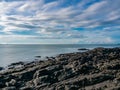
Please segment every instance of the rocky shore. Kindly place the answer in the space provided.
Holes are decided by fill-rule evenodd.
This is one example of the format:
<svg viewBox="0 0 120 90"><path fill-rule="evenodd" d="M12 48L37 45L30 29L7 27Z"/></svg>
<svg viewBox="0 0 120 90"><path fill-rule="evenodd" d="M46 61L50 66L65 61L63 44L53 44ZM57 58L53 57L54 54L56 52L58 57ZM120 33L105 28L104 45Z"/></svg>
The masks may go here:
<svg viewBox="0 0 120 90"><path fill-rule="evenodd" d="M94 48L96 49L86 51L84 52L79 52L73 53L61 54L55 57L50 57L46 58L49 60L43 60L35 61L28 63L24 63L20 62L20 67L13 67L8 69L8 70L1 72L0 73L0 90L120 90L120 48ZM15 64L16 63L12 64L15 65ZM19 64L18 62L17 65Z"/></svg>

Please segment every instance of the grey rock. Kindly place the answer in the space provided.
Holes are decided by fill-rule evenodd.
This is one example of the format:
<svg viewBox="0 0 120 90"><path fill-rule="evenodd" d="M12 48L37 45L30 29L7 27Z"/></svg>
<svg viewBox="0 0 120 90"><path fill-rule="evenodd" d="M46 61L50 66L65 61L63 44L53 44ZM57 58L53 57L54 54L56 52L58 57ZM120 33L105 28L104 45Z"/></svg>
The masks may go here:
<svg viewBox="0 0 120 90"><path fill-rule="evenodd" d="M0 90L94 90L119 90L120 82L120 48L104 48L100 47L92 50L88 50L84 52L80 52L72 53L61 54L55 57L47 57L47 60L45 61L34 61L26 64L21 62L17 63L13 63L13 64L9 66L11 68L3 72L0 72ZM15 68L16 65L22 65L22 67Z"/></svg>

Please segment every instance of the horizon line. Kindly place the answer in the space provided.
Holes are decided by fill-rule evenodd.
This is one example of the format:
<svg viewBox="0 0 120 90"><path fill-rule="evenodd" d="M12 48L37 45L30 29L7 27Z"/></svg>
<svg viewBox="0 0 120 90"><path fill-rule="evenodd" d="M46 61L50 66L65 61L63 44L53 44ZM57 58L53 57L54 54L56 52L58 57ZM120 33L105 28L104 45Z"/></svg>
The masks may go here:
<svg viewBox="0 0 120 90"><path fill-rule="evenodd" d="M6 43L8 44L4 43L6 44L3 43L1 44L0 45L68 45L66 44L59 44L55 43L57 44L52 43L48 44L47 43L41 44L37 43L39 44L35 43L36 44L28 43ZM70 45L70 44L73 45L111 45L109 44L116 45L120 45L120 43L92 43L94 44L90 43L78 44L67 43Z"/></svg>

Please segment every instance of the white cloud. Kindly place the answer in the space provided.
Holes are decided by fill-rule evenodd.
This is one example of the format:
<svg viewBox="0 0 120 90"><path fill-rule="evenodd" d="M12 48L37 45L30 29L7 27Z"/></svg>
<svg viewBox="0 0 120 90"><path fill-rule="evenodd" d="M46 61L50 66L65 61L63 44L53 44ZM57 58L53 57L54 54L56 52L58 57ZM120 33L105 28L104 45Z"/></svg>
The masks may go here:
<svg viewBox="0 0 120 90"><path fill-rule="evenodd" d="M81 2L75 5L65 6L64 5L65 0L61 1L62 0L52 1L46 4L45 0L35 0L37 1L31 0L25 0L17 1L17 0L6 2L5 0L1 0L3 1L0 1L0 30L1 28L0 33L1 32L8 35L15 35L17 36L18 34L13 32L21 32L25 31L27 32L34 31L34 32L39 39L64 39L73 38L80 42L81 41L92 43L98 42L105 43L105 39L107 43L111 43L114 42L114 41L111 34L107 34L107 36L103 36L101 35L105 35L106 29L104 29L109 27L109 25L115 25L113 24L117 25L108 29L118 29L115 27L118 27L120 22L120 18L119 13L120 15L120 10L119 6L120 2L119 0L116 0L116 2L112 0L103 0L98 2L86 0L79 1ZM96 33L96 27L103 27L105 28L101 31L105 34ZM82 31L78 30L72 30L72 28L80 28L78 27L86 29ZM92 3L93 4L89 5L88 5L91 1ZM89 29L92 30L93 33L90 32ZM101 32L99 28L97 30ZM24 37L22 34L20 35ZM115 31L111 32L114 33ZM0 36L3 37L1 34ZM96 38L96 40L93 39Z"/></svg>

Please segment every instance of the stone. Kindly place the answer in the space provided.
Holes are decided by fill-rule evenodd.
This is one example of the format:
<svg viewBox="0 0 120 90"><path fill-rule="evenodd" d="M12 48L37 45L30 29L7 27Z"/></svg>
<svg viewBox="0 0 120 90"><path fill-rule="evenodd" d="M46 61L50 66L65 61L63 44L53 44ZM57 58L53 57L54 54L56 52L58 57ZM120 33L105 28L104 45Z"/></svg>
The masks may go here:
<svg viewBox="0 0 120 90"><path fill-rule="evenodd" d="M12 86L13 87L6 87L1 90L16 90L16 87Z"/></svg>
<svg viewBox="0 0 120 90"><path fill-rule="evenodd" d="M35 61L27 63L22 62L16 63L11 64L10 69L1 71L0 74L0 90L93 90L91 89L98 90L108 90L112 89L115 90L119 90L120 82L120 48L104 48L100 47L92 50L88 50L84 52L80 52L72 53L61 54L55 57L47 57L47 58L46 62L45 60ZM22 67L15 67L13 66L18 66L16 65L22 65Z"/></svg>
<svg viewBox="0 0 120 90"><path fill-rule="evenodd" d="M4 69L3 67L0 67L0 71Z"/></svg>

